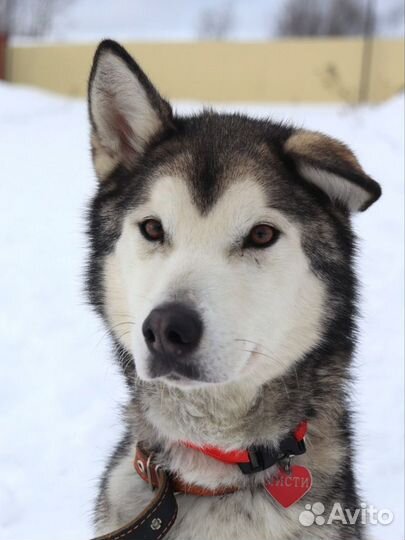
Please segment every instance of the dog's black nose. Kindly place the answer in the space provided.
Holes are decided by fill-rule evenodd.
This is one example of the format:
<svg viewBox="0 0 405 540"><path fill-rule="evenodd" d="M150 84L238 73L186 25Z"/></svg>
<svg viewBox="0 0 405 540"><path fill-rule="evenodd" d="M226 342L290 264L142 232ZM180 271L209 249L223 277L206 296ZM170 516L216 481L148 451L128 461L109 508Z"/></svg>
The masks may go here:
<svg viewBox="0 0 405 540"><path fill-rule="evenodd" d="M142 327L142 331L147 345L152 354L157 355L166 355L174 357L180 357L193 351L198 345L202 335L203 327L202 322L197 312L191 308L181 303L168 303L152 310L148 317L145 320Z"/></svg>

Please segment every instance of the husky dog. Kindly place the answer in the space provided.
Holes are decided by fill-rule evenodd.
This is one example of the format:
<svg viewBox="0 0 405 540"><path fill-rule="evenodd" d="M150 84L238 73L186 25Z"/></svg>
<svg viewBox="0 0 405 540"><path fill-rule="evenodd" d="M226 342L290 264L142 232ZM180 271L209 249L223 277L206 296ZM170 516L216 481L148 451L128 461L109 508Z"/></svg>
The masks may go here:
<svg viewBox="0 0 405 540"><path fill-rule="evenodd" d="M379 185L365 173L349 148L329 136L266 120L253 119L240 114L220 114L208 109L192 116L177 116L130 55L117 43L107 40L98 45L90 77L88 101L91 125L92 158L99 185L89 211L90 254L86 286L92 304L107 325L131 396L124 413L126 432L110 460L100 485L95 513L96 533L105 534L126 524L142 511L153 496L149 486L133 470L134 449L139 440L155 451L155 461L185 482L210 489L237 485L238 492L215 498L178 494L179 515L167 538L181 540L243 540L364 539L362 525L300 523L300 514L313 503L323 503L326 516L336 502L353 513L360 507L353 470L353 437L349 401L351 363L356 339L357 285L354 270L355 243L350 214L367 209L382 194ZM276 468L245 476L237 466L225 464L195 449L207 445L230 451L262 445L275 446L302 420L308 421L307 452L293 460L312 472L313 487L304 497L286 510L263 487ZM188 440L194 448L180 443Z"/></svg>

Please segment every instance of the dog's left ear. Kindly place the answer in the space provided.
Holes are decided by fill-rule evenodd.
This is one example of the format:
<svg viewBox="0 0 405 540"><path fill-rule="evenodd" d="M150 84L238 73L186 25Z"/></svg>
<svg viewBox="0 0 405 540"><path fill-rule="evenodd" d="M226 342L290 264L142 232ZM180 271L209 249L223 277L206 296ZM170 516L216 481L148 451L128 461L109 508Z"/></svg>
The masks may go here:
<svg viewBox="0 0 405 540"><path fill-rule="evenodd" d="M88 102L90 119L92 130L91 136L93 163L99 180L105 180L118 164L128 168L135 164L153 138L171 125L172 113L170 105L163 99L138 65L122 46L112 40L105 40L99 45L95 54L88 87Z"/></svg>
<svg viewBox="0 0 405 540"><path fill-rule="evenodd" d="M284 150L287 156L294 161L298 173L308 182L315 185L325 193L333 203L344 207L351 212L364 211L381 196L381 186L365 173L352 151L341 142L320 133L301 130L296 130L287 140L284 145Z"/></svg>

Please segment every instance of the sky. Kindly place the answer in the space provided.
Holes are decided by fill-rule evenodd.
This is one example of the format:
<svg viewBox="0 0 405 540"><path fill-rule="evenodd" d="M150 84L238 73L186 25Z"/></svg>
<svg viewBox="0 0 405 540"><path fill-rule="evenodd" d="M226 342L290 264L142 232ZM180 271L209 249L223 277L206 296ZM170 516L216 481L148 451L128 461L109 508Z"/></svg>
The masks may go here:
<svg viewBox="0 0 405 540"><path fill-rule="evenodd" d="M205 12L214 10L214 18L221 17L221 13L229 7L232 13L230 29L227 33L227 40L267 40L277 36L277 24L282 10L287 4L289 0L121 0L66 0L64 7L60 10L46 37L47 40L64 41L81 41L96 40L108 36L122 39L151 40L194 40L201 37L200 26ZM403 0L374 0L379 16L378 34L388 37L403 35ZM363 5L366 0L356 0Z"/></svg>

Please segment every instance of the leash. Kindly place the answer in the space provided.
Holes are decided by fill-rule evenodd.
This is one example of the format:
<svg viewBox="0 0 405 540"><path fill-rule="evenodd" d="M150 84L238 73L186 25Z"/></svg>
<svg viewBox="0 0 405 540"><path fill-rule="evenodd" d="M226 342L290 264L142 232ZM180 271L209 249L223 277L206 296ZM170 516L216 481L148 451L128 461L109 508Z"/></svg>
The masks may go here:
<svg viewBox="0 0 405 540"><path fill-rule="evenodd" d="M170 530L176 520L178 509L175 493L180 493L198 496L219 496L234 493L240 490L239 486L229 486L210 489L194 484L185 483L179 476L171 476L158 465L153 462L154 454L146 451L139 443L136 448L134 463L134 469L143 480L150 485L152 489L157 489L156 494L150 503L138 516L125 526L110 533L95 538L92 540L161 540ZM268 493L274 496L283 506L288 507L273 493L281 489L285 491L285 479L296 469L298 480L302 474L301 469L310 475L309 471L301 467L290 467L291 457L305 453L306 449L304 440L307 430L307 421L302 421L294 431L281 441L277 449L263 446L256 446L245 450L228 452L214 446L198 446L188 442L180 443L185 447L197 450L210 457L224 463L238 465L242 473L248 475L263 471L280 462L287 459L285 470L281 468L275 482L269 482L265 487ZM289 505L300 499L311 488L311 482L305 478L308 483L308 489L302 490L299 496L291 498L291 489L287 489L287 494L292 501Z"/></svg>
<svg viewBox="0 0 405 540"><path fill-rule="evenodd" d="M170 480L166 472L161 470L156 472L156 481L158 489L155 496L146 508L133 520L124 526L110 533L98 537L93 540L160 540L167 534L174 523L176 519L178 510L177 502L171 484Z"/></svg>

